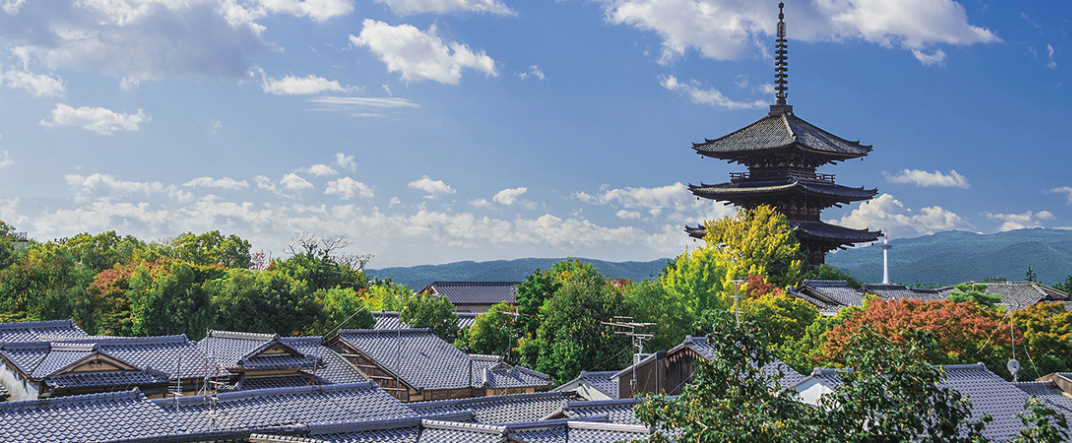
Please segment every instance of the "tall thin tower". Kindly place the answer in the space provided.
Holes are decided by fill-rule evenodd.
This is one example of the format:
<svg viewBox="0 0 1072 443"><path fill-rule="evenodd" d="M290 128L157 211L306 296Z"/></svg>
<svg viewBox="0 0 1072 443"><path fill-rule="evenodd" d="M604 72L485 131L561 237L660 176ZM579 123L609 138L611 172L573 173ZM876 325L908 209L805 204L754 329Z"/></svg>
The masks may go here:
<svg viewBox="0 0 1072 443"><path fill-rule="evenodd" d="M886 285L890 284L888 264L888 251L894 246L888 242L888 235L884 235L884 240L881 246L880 246L883 251L883 255L884 269L883 279L882 283Z"/></svg>

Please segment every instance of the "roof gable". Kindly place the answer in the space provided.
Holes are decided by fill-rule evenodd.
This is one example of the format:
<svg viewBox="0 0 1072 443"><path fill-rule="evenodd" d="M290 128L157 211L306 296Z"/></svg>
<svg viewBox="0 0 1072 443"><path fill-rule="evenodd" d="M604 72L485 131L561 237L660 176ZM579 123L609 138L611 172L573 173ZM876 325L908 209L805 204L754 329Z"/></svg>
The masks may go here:
<svg viewBox="0 0 1072 443"><path fill-rule="evenodd" d="M718 158L734 157L734 154L794 148L804 151L845 159L865 156L872 150L871 146L862 145L858 142L849 141L834 135L790 113L781 113L768 115L745 127L724 136L714 139L705 139L705 143L695 143L693 147L700 154Z"/></svg>
<svg viewBox="0 0 1072 443"><path fill-rule="evenodd" d="M427 329L401 329L397 330L342 330L336 338L366 356L376 365L399 378L402 382L415 389L454 389L470 387L472 366L469 356L432 333Z"/></svg>

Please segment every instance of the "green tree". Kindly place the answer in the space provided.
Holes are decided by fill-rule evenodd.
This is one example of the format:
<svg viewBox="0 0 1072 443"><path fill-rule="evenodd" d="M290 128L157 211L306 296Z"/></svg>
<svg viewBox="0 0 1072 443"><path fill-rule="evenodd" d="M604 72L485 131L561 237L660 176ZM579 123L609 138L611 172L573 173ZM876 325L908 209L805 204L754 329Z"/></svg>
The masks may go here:
<svg viewBox="0 0 1072 443"><path fill-rule="evenodd" d="M593 371L598 370L620 369L630 364L630 343L624 336L615 334L613 329L599 322L612 320L616 316L630 316L629 311L620 292L604 278L582 278L564 284L545 304L541 310L542 321L535 337L523 339L520 347L523 361L526 365L551 375L556 381L563 382L574 378L583 370Z"/></svg>
<svg viewBox="0 0 1072 443"><path fill-rule="evenodd" d="M820 316L816 307L805 300L789 296L784 294L767 294L744 300L741 315L742 319L748 319L757 323L769 333L772 346L778 346L805 336L807 328Z"/></svg>
<svg viewBox="0 0 1072 443"><path fill-rule="evenodd" d="M1025 364L1020 373L1020 379L1035 379L1051 373L1072 371L1072 314L1066 311L1062 303L1051 303L1041 302L1011 313L1011 320L1018 332L1022 333L1023 339L1017 343L1021 352L1033 357ZM1000 358L1012 358L1011 349L1001 349ZM1009 332L1006 326L1005 333Z"/></svg>
<svg viewBox="0 0 1072 443"><path fill-rule="evenodd" d="M1001 296L998 294L990 294L986 292L988 285L980 283L964 283L956 285L947 298L957 303L969 301L977 305L986 309L995 309L1001 301Z"/></svg>
<svg viewBox="0 0 1072 443"><path fill-rule="evenodd" d="M390 279L383 280L377 279L366 289L357 292L365 301L366 307L371 311L397 311L401 310L403 300L413 295L413 292L405 285L394 284Z"/></svg>
<svg viewBox="0 0 1072 443"><path fill-rule="evenodd" d="M320 327L341 315L335 310L323 313L317 297L305 282L293 278L282 272L270 271L252 271L247 269L235 268L226 271L222 277L211 281L206 285L214 311L214 327L218 329L265 333L277 333L284 336L296 335L308 328ZM327 316L317 326L316 322L321 315ZM340 309L337 305L331 309ZM317 294L323 297L327 294Z"/></svg>
<svg viewBox="0 0 1072 443"><path fill-rule="evenodd" d="M1067 294L1072 294L1072 275L1069 275L1064 282L1058 283L1052 286L1056 289L1066 293Z"/></svg>
<svg viewBox="0 0 1072 443"><path fill-rule="evenodd" d="M686 251L669 265L660 277L660 282L670 296L682 301L689 315L697 317L710 310L725 311L733 307L732 293L726 289L731 287L732 273L725 251L708 245L699 247L691 251Z"/></svg>
<svg viewBox="0 0 1072 443"><path fill-rule="evenodd" d="M850 287L858 290L862 288L862 283L856 279L848 272L840 268L825 263L818 266L812 267L807 270L803 278L805 280L833 280L846 281Z"/></svg>
<svg viewBox="0 0 1072 443"><path fill-rule="evenodd" d="M147 336L177 334L185 334L195 340L203 337L207 329L213 325L217 316L211 301L210 291L206 289L206 282L221 277L225 270L218 266L197 266L182 262L173 262L168 267L154 268L139 266L130 278L128 294L131 311L131 333L137 336ZM228 314L241 315L237 310Z"/></svg>
<svg viewBox="0 0 1072 443"><path fill-rule="evenodd" d="M780 288L798 285L802 276L806 257L799 251L799 243L786 217L770 206L761 205L753 209L741 210L737 215L705 223L706 233L704 240L708 246L727 250L730 256L728 262L732 264L731 275L742 277L750 275L758 275L764 277L771 283Z"/></svg>
<svg viewBox="0 0 1072 443"><path fill-rule="evenodd" d="M317 319L313 324L303 328L304 333L315 335L327 335L339 329L372 329L375 325L375 319L366 305L366 299L352 289L348 288L320 289L313 294L316 305L322 307ZM315 309L315 305L309 307Z"/></svg>
<svg viewBox="0 0 1072 443"><path fill-rule="evenodd" d="M713 349L713 359L696 361L697 366L691 380L677 398L658 395L646 397L636 409L638 419L649 426L657 427L657 433L648 441L655 442L769 442L814 441L807 438L817 434L813 424L819 420L817 413L808 405L795 399L797 393L780 384L783 374L766 372L762 368L774 361L775 357L769 349L769 337L765 328L747 318L738 323L730 312L713 312L710 317L712 333L707 338ZM681 430L675 437L667 430Z"/></svg>
<svg viewBox="0 0 1072 443"><path fill-rule="evenodd" d="M48 320L56 320L72 318L80 319L82 314L89 311L89 303L84 290L94 275L90 271L77 267L69 254L61 251L46 261L18 263L0 271L0 322Z"/></svg>
<svg viewBox="0 0 1072 443"><path fill-rule="evenodd" d="M1024 428L1010 443L1061 443L1070 441L1069 426L1065 414L1058 413L1044 402L1032 397L1025 404L1026 413L1020 415Z"/></svg>
<svg viewBox="0 0 1072 443"><path fill-rule="evenodd" d="M217 230L213 230L196 236L191 232L184 233L170 240L168 244L170 248L169 254L175 259L202 266L219 264L227 268L249 268L251 260L250 250L251 246L249 242L235 235L224 236Z"/></svg>
<svg viewBox="0 0 1072 443"><path fill-rule="evenodd" d="M535 335L540 323L539 318L541 308L547 300L553 296L561 287L562 283L555 278L555 274L551 271L542 271L537 269L532 273L517 288L515 299L518 304L518 312L523 315L522 320L525 324L526 334Z"/></svg>
<svg viewBox="0 0 1072 443"><path fill-rule="evenodd" d="M430 329L432 333L446 341L452 343L456 340L460 331L457 322L454 306L446 297L436 297L426 294L420 294L408 297L402 301L400 312L400 321L413 328Z"/></svg>
<svg viewBox="0 0 1072 443"><path fill-rule="evenodd" d="M822 414L824 433L845 442L874 443L915 442L928 443L977 441L982 439L982 431L989 417L973 420L970 402L954 389L939 386L945 379L943 368L927 363L926 356L937 353L937 347L929 332L910 330L904 332L906 346L898 346L882 336L865 327L856 334L845 358L847 366L854 369L841 372L841 384L832 392L820 397L819 404Z"/></svg>
<svg viewBox="0 0 1072 443"><path fill-rule="evenodd" d="M521 319L509 313L516 309L508 303L502 302L491 307L488 311L477 316L466 334L461 335L460 339L465 343L461 347L471 353L491 355L501 355L509 357L512 363L516 363L519 357L513 350L524 332L526 325Z"/></svg>
<svg viewBox="0 0 1072 443"><path fill-rule="evenodd" d="M289 258L272 262L270 269L284 272L296 279L305 281L311 290L328 289L338 287L351 288L357 291L368 287L370 279L359 269L351 266L352 262L338 251L348 245L343 235L320 238L308 235L301 235L288 248Z"/></svg>
<svg viewBox="0 0 1072 443"><path fill-rule="evenodd" d="M0 270L5 269L14 264L17 256L17 252L14 243L13 235L15 228L0 219Z"/></svg>
<svg viewBox="0 0 1072 443"><path fill-rule="evenodd" d="M1037 283L1038 279L1037 275L1031 266L1029 264L1027 271L1026 270L1025 280L1029 282L1033 282Z"/></svg>
<svg viewBox="0 0 1072 443"><path fill-rule="evenodd" d="M654 334L654 337L645 345L645 350L654 350L669 349L682 342L686 335L690 334L690 327L697 318L687 309L684 299L672 295L660 282L646 280L639 283L631 283L626 285L623 292L623 296L636 321L643 322L656 323L656 325L644 329L637 332Z"/></svg>

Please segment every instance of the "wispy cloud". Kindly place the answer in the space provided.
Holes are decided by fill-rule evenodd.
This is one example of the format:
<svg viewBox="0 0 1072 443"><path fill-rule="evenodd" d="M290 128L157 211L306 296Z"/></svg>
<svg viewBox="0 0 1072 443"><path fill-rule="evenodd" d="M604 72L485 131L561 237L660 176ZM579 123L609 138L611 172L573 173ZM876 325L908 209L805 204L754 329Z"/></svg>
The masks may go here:
<svg viewBox="0 0 1072 443"><path fill-rule="evenodd" d="M970 188L970 185L965 177L954 170L944 173L940 171L929 172L921 170L911 169L904 169L895 175L883 170L883 174L889 183L909 184L913 184L920 187L928 187L932 186L945 187Z"/></svg>
<svg viewBox="0 0 1072 443"><path fill-rule="evenodd" d="M998 230L1002 232L1012 230L1043 227L1042 220L1055 220L1056 218L1050 211L1040 211L1038 212L1028 211L1019 214L1006 214L985 212L984 215L991 220L1001 221L1002 223Z"/></svg>
<svg viewBox="0 0 1072 443"><path fill-rule="evenodd" d="M410 182L407 186L412 189L420 190L428 194L424 198L434 199L444 195L455 194L456 190L451 187L441 180L434 180L426 175L420 179Z"/></svg>
<svg viewBox="0 0 1072 443"><path fill-rule="evenodd" d="M83 107L75 108L62 103L56 105L52 112L52 120L41 120L40 125L53 127L58 126L71 126L78 127L104 135L110 135L116 131L138 131L140 124L150 122L152 118L144 114L143 110L139 109L136 114L116 112L102 107Z"/></svg>
<svg viewBox="0 0 1072 443"><path fill-rule="evenodd" d="M674 76L670 75L660 77L660 83L665 89L687 95L693 103L735 110L744 109L758 109L766 106L769 104L761 100L749 102L739 102L730 99L718 90L713 88L703 89L699 81L693 79L686 83L680 81Z"/></svg>

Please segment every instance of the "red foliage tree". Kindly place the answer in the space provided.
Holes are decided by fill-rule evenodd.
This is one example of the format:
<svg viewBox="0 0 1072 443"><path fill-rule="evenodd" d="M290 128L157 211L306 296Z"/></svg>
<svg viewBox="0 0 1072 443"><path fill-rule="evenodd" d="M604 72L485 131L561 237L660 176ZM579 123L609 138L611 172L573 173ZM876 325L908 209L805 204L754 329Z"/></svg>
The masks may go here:
<svg viewBox="0 0 1072 443"><path fill-rule="evenodd" d="M869 300L862 310L854 313L841 325L836 326L827 333L827 340L823 346L823 358L829 361L843 363L850 340L864 326L900 346L905 345L907 339L902 332L915 329L931 332L937 343L939 355L927 356L932 364L959 364L986 361L989 366L1004 367L1004 361L991 362L986 360L1004 352L993 352L1002 349L1009 344L1008 326L1002 327L1001 313L983 309L971 302L958 303L948 300L942 300L925 302L911 299L887 301L880 299ZM1000 329L1006 333L994 333Z"/></svg>

